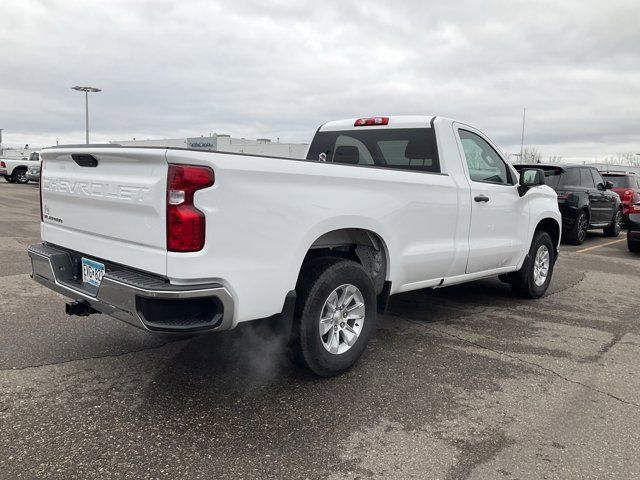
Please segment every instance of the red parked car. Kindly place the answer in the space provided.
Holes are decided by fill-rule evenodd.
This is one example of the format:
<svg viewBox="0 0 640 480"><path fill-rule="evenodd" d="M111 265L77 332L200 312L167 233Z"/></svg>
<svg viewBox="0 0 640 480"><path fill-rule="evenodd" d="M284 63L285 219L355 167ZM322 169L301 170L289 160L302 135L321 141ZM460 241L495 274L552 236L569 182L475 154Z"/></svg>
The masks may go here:
<svg viewBox="0 0 640 480"><path fill-rule="evenodd" d="M613 184L612 190L620 196L621 201L623 208L623 220L626 226L629 222L629 213L639 213L634 210L634 204L640 202L640 175L630 172L616 172L610 171L601 173L605 180Z"/></svg>

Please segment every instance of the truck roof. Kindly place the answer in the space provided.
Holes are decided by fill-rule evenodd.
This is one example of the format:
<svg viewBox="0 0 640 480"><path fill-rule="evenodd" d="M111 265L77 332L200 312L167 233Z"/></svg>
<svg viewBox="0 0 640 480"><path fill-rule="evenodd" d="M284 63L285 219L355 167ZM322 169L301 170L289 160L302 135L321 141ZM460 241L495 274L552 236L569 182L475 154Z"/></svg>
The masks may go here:
<svg viewBox="0 0 640 480"><path fill-rule="evenodd" d="M355 127L355 122L361 118L388 118L388 124L382 126L382 128L431 128L431 123L435 116L419 115L398 115L396 116L378 116L351 118L347 119L332 121L326 123L319 128L319 131L339 131L357 129L370 129L381 128L381 125L361 126Z"/></svg>

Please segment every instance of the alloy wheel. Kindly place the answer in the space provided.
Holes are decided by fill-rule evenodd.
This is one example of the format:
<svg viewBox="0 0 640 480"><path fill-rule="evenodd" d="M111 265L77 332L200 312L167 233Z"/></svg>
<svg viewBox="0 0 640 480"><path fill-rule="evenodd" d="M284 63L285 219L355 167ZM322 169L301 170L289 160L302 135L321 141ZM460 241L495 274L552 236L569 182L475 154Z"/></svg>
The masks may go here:
<svg viewBox="0 0 640 480"><path fill-rule="evenodd" d="M539 287L543 285L548 277L550 264L550 256L548 247L545 245L541 245L537 251L534 261L533 270L533 276L535 285Z"/></svg>
<svg viewBox="0 0 640 480"><path fill-rule="evenodd" d="M339 355L349 350L356 342L362 331L365 319L365 307L363 294L357 287L351 284L344 284L332 291L324 303L319 320L319 332L323 346L330 353Z"/></svg>
<svg viewBox="0 0 640 480"><path fill-rule="evenodd" d="M21 171L16 175L16 179L17 183L22 184L27 183L28 181L28 179L26 173Z"/></svg>
<svg viewBox="0 0 640 480"><path fill-rule="evenodd" d="M585 213L581 213L578 219L578 238L580 242L583 242L586 238L588 225L587 224L587 218Z"/></svg>
<svg viewBox="0 0 640 480"><path fill-rule="evenodd" d="M620 232L623 226L623 221L622 214L620 210L617 210L614 221L614 226L616 235L618 235Z"/></svg>

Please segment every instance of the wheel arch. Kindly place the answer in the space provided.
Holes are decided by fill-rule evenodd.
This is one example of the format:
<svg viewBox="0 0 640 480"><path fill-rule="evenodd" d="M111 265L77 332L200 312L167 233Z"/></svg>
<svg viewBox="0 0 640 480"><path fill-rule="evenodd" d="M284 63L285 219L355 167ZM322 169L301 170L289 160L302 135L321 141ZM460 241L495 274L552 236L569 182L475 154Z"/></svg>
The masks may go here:
<svg viewBox="0 0 640 480"><path fill-rule="evenodd" d="M350 227L329 230L316 237L310 244L305 253L299 269L298 276L304 267L305 263L312 259L322 256L333 256L353 260L362 265L371 277L375 288L376 294L380 294L383 290L390 273L390 258L388 246L381 234L368 228Z"/></svg>
<svg viewBox="0 0 640 480"><path fill-rule="evenodd" d="M24 171L25 175L28 171L28 167L24 165L17 165L19 166L15 166L12 171L10 176L14 178L16 178L17 174L22 171Z"/></svg>
<svg viewBox="0 0 640 480"><path fill-rule="evenodd" d="M561 226L557 219L549 217L547 217L540 220L537 224L534 231L543 231L549 234L550 238L551 237L556 255L557 255L560 241L561 230Z"/></svg>

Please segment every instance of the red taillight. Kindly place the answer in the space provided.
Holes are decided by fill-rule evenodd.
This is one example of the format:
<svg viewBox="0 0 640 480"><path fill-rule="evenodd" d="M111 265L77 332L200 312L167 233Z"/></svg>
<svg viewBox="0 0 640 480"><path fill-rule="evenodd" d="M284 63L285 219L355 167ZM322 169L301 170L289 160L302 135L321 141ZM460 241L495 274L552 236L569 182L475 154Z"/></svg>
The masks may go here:
<svg viewBox="0 0 640 480"><path fill-rule="evenodd" d="M192 252L201 250L204 246L205 240L205 215L193 205L194 193L198 190L212 186L214 182L214 172L210 168L201 166L170 164L168 174L167 199L167 250L175 252Z"/></svg>
<svg viewBox="0 0 640 480"><path fill-rule="evenodd" d="M633 190L625 190L621 198L621 201L624 203L630 203L632 202L634 198L634 194Z"/></svg>
<svg viewBox="0 0 640 480"><path fill-rule="evenodd" d="M4 161L0 161L0 168L6 168L6 163Z"/></svg>
<svg viewBox="0 0 640 480"><path fill-rule="evenodd" d="M557 196L558 200L566 201L566 200L570 199L570 198L572 194L570 193L558 193Z"/></svg>
<svg viewBox="0 0 640 480"><path fill-rule="evenodd" d="M360 118L355 121L354 126L369 126L388 125L389 119L388 117L371 117L367 118Z"/></svg>

